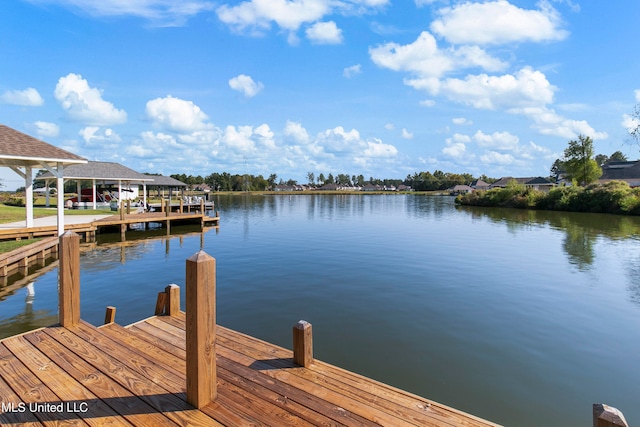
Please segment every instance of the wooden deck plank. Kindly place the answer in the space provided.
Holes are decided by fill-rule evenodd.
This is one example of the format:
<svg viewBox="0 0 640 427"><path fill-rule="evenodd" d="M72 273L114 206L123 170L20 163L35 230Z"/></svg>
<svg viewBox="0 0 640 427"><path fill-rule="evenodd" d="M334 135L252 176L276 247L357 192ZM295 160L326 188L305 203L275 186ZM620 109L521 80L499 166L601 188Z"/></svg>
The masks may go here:
<svg viewBox="0 0 640 427"><path fill-rule="evenodd" d="M2 424L63 425L146 425L281 426L341 425L362 427L378 425L395 426L496 426L491 423L409 393L317 360L308 369L294 364L292 351L217 325L217 380L218 398L198 411L186 402L185 321L182 312L175 316L155 316L126 327L114 324L96 328L83 321L71 328L51 327L0 341L0 399L40 402L84 402L95 406L80 419L65 415L0 413Z"/></svg>
<svg viewBox="0 0 640 427"><path fill-rule="evenodd" d="M102 401L37 349L22 335L14 338L3 341L4 345L45 384L58 384L53 391L64 404L65 410L78 411L78 415L88 424L92 426L132 426L128 422ZM86 406L80 407L81 403Z"/></svg>
<svg viewBox="0 0 640 427"><path fill-rule="evenodd" d="M312 390L315 398L329 402L325 409L325 415L342 414L343 418L352 414L368 421L390 425L411 425L411 422L400 416L383 411L376 407L366 405L360 400L355 400L327 387L317 387L317 385L302 377L297 377L294 372L300 370L292 361L292 353L288 351L288 365L279 367L291 369L276 369L264 361L273 358L272 352L275 346L262 342L265 350L263 353L248 354L253 350L245 348L235 348L234 342L226 340L223 336L218 335L218 353L246 366L250 366L263 372L279 382L289 384L299 394L304 394L306 390ZM166 331L171 331L178 337L180 333L180 328L182 324L179 319L168 316L148 319L150 323L159 325L163 322L171 324L172 328L164 327ZM229 331L218 325L218 331ZM229 349L238 350L232 354ZM243 349L250 352L244 354ZM230 343L231 347L225 348ZM421 416L423 422L425 417ZM328 410L329 406L333 410Z"/></svg>
<svg viewBox="0 0 640 427"><path fill-rule="evenodd" d="M316 361L310 370L293 370L298 375L317 385L322 385L338 393L344 394L348 399L355 399L363 403L380 408L408 422L423 422L426 415L442 425L469 426L476 426L495 425L481 419L393 387L322 362ZM218 325L219 345L226 339L235 340L236 344L243 346L251 344L253 349L264 353L251 355L255 358L261 358L273 368L291 368L292 356L291 351L273 345L252 337L225 328ZM173 328L168 330L180 337L181 318L185 313L181 313L175 317L163 317L152 319L155 323L164 322L171 324ZM240 348L239 353L247 353ZM226 345L232 345L230 341Z"/></svg>
<svg viewBox="0 0 640 427"><path fill-rule="evenodd" d="M165 377L156 374L157 368L148 363L138 361L137 366L129 364L127 351L121 346L101 345L101 338L81 333L78 327L69 329L45 329L45 333L50 333L53 337L64 345L72 349L77 355L90 363L146 402L157 411L176 423L180 425L216 425L215 421L195 409L182 398L177 396L165 388ZM148 367L152 373L151 379L146 371Z"/></svg>
<svg viewBox="0 0 640 427"><path fill-rule="evenodd" d="M237 402L239 397L245 400L235 409L241 413L248 407L253 412L270 414L268 422L275 422L273 416L278 417L275 421L280 422L287 420L287 425L304 425L309 422L313 425L331 424L330 419L305 407L294 402L289 401L287 406L287 399L285 394L279 394L257 384L255 376L248 380L238 373L237 369L233 373L230 369L234 368L232 361L218 356L218 372L220 376L218 387L219 392ZM120 338L123 342L144 340L156 335L153 331L135 333L117 325L108 325L110 326L101 328L104 332ZM184 373L186 368L184 359L180 359L173 355L157 348L153 348L142 344L142 348L159 361L164 360L178 372ZM248 369L243 373L251 378L252 370ZM306 422L301 421L291 417L290 413ZM262 423L268 421L263 418ZM131 337L126 335L131 333Z"/></svg>
<svg viewBox="0 0 640 427"><path fill-rule="evenodd" d="M156 409L124 387L103 372L87 362L59 342L53 339L42 330L25 336L26 339L90 391L98 396L118 413L134 425L143 426L147 425L172 427L178 425L161 414L157 413Z"/></svg>
<svg viewBox="0 0 640 427"><path fill-rule="evenodd" d="M43 424L39 422L37 418L29 411L25 409L22 413L19 405L23 403L21 399L3 379L0 375L0 402L4 403L7 407L7 409L0 408L0 426L31 427L42 427Z"/></svg>
<svg viewBox="0 0 640 427"><path fill-rule="evenodd" d="M28 405L31 403L36 404L59 402L58 397L44 384L21 362L15 357L3 343L0 343L0 375L6 383L11 384L20 401ZM71 413L58 413L50 411L36 411L32 413L46 426L85 426L88 425L75 414Z"/></svg>

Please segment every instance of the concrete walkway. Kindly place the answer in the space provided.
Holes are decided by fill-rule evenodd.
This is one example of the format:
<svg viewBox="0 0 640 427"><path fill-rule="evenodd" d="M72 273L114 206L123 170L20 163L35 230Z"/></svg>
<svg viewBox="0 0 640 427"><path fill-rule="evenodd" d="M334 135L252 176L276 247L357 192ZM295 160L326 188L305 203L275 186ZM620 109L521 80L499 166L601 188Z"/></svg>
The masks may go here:
<svg viewBox="0 0 640 427"><path fill-rule="evenodd" d="M65 225L70 224L86 224L101 219L110 217L114 215L94 214L89 214L87 215L65 215L64 222L65 220ZM54 215L40 218L34 218L34 227L49 226L57 226L57 216ZM26 220L16 222L0 224L0 229L26 228Z"/></svg>

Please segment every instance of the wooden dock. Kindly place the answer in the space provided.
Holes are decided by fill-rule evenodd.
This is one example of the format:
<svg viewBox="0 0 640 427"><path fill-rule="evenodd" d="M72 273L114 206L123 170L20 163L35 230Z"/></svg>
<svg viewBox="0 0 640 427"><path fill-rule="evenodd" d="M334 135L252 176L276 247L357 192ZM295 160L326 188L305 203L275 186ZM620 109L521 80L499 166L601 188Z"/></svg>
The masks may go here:
<svg viewBox="0 0 640 427"><path fill-rule="evenodd" d="M185 212L175 212L167 211L163 212L135 213L127 214L124 210L119 214L83 224L65 224L65 230L74 232L83 235L87 242L94 241L96 233L110 229L118 229L123 237L127 230L139 224L145 227L151 223L158 223L168 230L166 234L170 234L171 226L177 224L199 224L202 230L206 227L218 227L220 223L220 218L217 211L213 217L201 211ZM57 236L57 225L50 226L10 228L0 229L0 240L13 240L28 239L38 237L46 237Z"/></svg>
<svg viewBox="0 0 640 427"><path fill-rule="evenodd" d="M301 321L292 328L293 352L218 325L215 321L215 259L201 251L186 260L186 312L180 311L180 291L178 285L169 285L157 297L155 315L126 327L114 323L115 307L107 307L104 326L94 327L80 319L79 236L66 232L60 239L59 258L59 325L41 329L0 340L0 422L2 426L78 425L105 426L286 426L342 425L347 426L497 426L492 423L443 405L314 359L311 324ZM594 426L612 426L609 407L594 406ZM604 422L596 424L596 411Z"/></svg>

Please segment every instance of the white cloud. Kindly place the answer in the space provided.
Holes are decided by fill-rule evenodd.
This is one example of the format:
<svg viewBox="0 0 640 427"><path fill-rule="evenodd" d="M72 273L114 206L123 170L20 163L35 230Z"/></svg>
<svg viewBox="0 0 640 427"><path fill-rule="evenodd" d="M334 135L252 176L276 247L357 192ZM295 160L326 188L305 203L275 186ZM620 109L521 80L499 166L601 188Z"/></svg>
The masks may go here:
<svg viewBox="0 0 640 427"><path fill-rule="evenodd" d="M473 123L472 121L466 118L462 117L457 117L459 118L453 118L451 122L457 125L472 125Z"/></svg>
<svg viewBox="0 0 640 427"><path fill-rule="evenodd" d="M474 108L491 110L500 109L513 109L531 107L538 107L553 102L556 87L550 84L542 72L533 70L529 67L525 67L513 74L508 74L500 76L490 76L486 74L470 75L463 79L449 78L427 88L432 94L441 94L446 96L451 100L473 106ZM419 82L408 81L409 84L417 88L421 88Z"/></svg>
<svg viewBox="0 0 640 427"><path fill-rule="evenodd" d="M384 125L385 129L390 130L391 130L395 129L395 125L392 123L387 123Z"/></svg>
<svg viewBox="0 0 640 427"><path fill-rule="evenodd" d="M408 131L404 128L403 127L401 135L403 139L413 139L414 135L414 134Z"/></svg>
<svg viewBox="0 0 640 427"><path fill-rule="evenodd" d="M636 102L640 102L640 89L634 91L635 97Z"/></svg>
<svg viewBox="0 0 640 427"><path fill-rule="evenodd" d="M47 122L41 121L37 121L33 123L36 128L36 134L40 137L58 137L60 129L58 125L54 123Z"/></svg>
<svg viewBox="0 0 640 427"><path fill-rule="evenodd" d="M206 130L212 128L211 124L207 123L208 117L200 108L191 101L175 98L170 95L163 98L158 98L148 101L146 105L146 114L154 123L163 127L168 130L186 134L198 131Z"/></svg>
<svg viewBox="0 0 640 427"><path fill-rule="evenodd" d="M397 156L398 152L395 146L390 144L386 144L381 141L377 139L373 141L366 141L367 147L364 151L364 156L368 157L381 158L388 158Z"/></svg>
<svg viewBox="0 0 640 427"><path fill-rule="evenodd" d="M329 21L327 22L318 22L306 29L305 33L308 39L317 44L339 44L343 42L342 30L338 28L334 21Z"/></svg>
<svg viewBox="0 0 640 427"><path fill-rule="evenodd" d="M418 103L422 106L427 107L431 107L435 106L436 103L435 100L429 99L425 100L423 100Z"/></svg>
<svg viewBox="0 0 640 427"><path fill-rule="evenodd" d="M347 78L350 78L361 73L361 64L358 64L344 68L343 72L343 76Z"/></svg>
<svg viewBox="0 0 640 427"><path fill-rule="evenodd" d="M98 89L90 87L87 80L83 79L81 75L71 73L66 76L60 78L55 88L54 95L71 120L97 126L117 124L126 122L127 116L126 111L115 108L113 104L102 99L102 92Z"/></svg>
<svg viewBox="0 0 640 427"><path fill-rule="evenodd" d="M476 46L451 47L446 49L439 49L437 42L433 35L424 30L414 42L404 45L392 42L369 48L369 54L372 61L378 66L396 71L405 71L417 76L407 84L419 88L433 90L438 87L438 79L450 72L473 68L478 68L488 71L499 71L506 68L507 64L498 59L491 56L482 49Z"/></svg>
<svg viewBox="0 0 640 427"><path fill-rule="evenodd" d="M233 6L223 5L217 9L218 18L224 23L236 30L242 32L248 30L258 33L268 30L271 26L271 22L275 22L282 29L295 32L304 22L315 22L330 12L329 0L249 0Z"/></svg>
<svg viewBox="0 0 640 427"><path fill-rule="evenodd" d="M488 164L509 165L514 163L515 159L512 155L508 153L504 154L493 151L489 151L479 157L482 163Z"/></svg>
<svg viewBox="0 0 640 427"><path fill-rule="evenodd" d="M231 88L244 94L245 97L250 98L258 94L265 86L260 82L256 82L248 75L241 74L229 80L229 85Z"/></svg>
<svg viewBox="0 0 640 427"><path fill-rule="evenodd" d="M584 120L578 120L568 119L556 113L554 110L547 107L533 107L513 111L519 114L523 114L528 116L534 120L534 128L544 135L550 135L559 136L568 139L576 138L580 134L592 137L595 140L600 140L608 138L607 132L598 132Z"/></svg>
<svg viewBox="0 0 640 427"><path fill-rule="evenodd" d="M465 157L467 153L466 148L467 143L471 142L471 138L466 135L456 133L452 137L445 140L446 146L442 149L442 153L452 158L460 160Z"/></svg>
<svg viewBox="0 0 640 427"><path fill-rule="evenodd" d="M640 126L640 121L639 119L627 114L624 114L623 117L621 124L629 133L639 128Z"/></svg>
<svg viewBox="0 0 640 427"><path fill-rule="evenodd" d="M352 15L366 13L373 9L377 9L388 4L389 0L344 0L340 1L326 0L248 0L232 6L224 4L216 9L219 19L235 31L248 33L254 35L261 35L270 29L273 23L283 30L288 33L288 39L290 43L295 44L297 40L295 33L302 24L318 22L331 13L339 13Z"/></svg>
<svg viewBox="0 0 640 427"><path fill-rule="evenodd" d="M145 19L158 26L172 26L184 24L188 18L196 15L204 11L213 10L213 3L205 0L185 0L178 2L171 0L150 0L138 1L116 0L29 0L35 3L51 3L58 4L73 9L79 9L93 16L133 16Z"/></svg>
<svg viewBox="0 0 640 427"><path fill-rule="evenodd" d="M110 128L103 130L105 131L99 132L101 127L89 126L80 130L79 135L84 139L87 144L92 144L98 142L102 143L109 142L120 142L121 140L120 136Z"/></svg>
<svg viewBox="0 0 640 427"><path fill-rule="evenodd" d="M507 132L495 132L492 134L486 134L479 130L473 135L473 139L480 147L487 148L492 148L505 151L517 150L519 142L518 137Z"/></svg>
<svg viewBox="0 0 640 427"><path fill-rule="evenodd" d="M304 127L298 122L287 121L284 130L284 135L293 139L297 143L305 145L309 143L310 139L309 135Z"/></svg>
<svg viewBox="0 0 640 427"><path fill-rule="evenodd" d="M44 101L37 90L33 88L28 88L23 90L13 90L5 91L0 97L0 103L4 103L9 104L23 106L40 106L44 104Z"/></svg>
<svg viewBox="0 0 640 427"><path fill-rule="evenodd" d="M480 45L530 41L535 42L563 40L569 33L561 28L562 23L558 12L545 0L538 2L540 10L532 10L522 9L510 3L506 0L499 0L483 3L467 2L438 10L439 18L431 24L431 30L451 43L458 44L476 44Z"/></svg>

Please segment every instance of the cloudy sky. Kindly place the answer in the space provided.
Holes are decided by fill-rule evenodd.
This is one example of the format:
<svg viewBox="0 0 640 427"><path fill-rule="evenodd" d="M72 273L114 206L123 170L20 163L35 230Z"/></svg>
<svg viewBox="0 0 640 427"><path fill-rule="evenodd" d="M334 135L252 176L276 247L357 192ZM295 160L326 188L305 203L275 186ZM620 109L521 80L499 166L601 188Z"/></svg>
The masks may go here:
<svg viewBox="0 0 640 427"><path fill-rule="evenodd" d="M502 0L480 1L432 0L182 0L3 0L0 6L0 122L92 160L116 161L142 172L206 174L217 172L264 174L306 182L307 172L402 178L415 172L437 170L493 176L546 176L553 161L561 155L568 141L583 133L594 138L597 153L610 154L618 149L633 159L640 157L640 148L627 137L635 104L640 103L640 62L635 52L640 4L637 0L597 1L563 0ZM12 171L1 171L5 189L24 184Z"/></svg>

